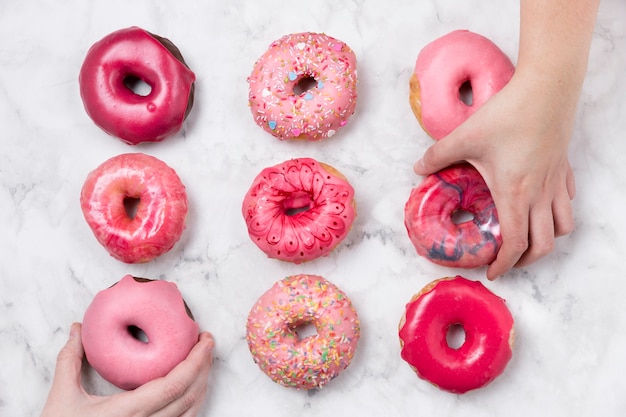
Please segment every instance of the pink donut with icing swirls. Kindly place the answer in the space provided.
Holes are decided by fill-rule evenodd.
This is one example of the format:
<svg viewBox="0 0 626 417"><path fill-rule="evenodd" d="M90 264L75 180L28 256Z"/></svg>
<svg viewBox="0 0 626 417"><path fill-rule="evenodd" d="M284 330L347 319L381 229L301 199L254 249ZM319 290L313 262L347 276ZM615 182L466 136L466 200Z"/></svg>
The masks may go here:
<svg viewBox="0 0 626 417"><path fill-rule="evenodd" d="M265 169L257 175L245 197L242 206L242 213L247 225L250 238L269 257L291 262L296 264L328 255L347 235L356 216L353 188L337 170L330 166L310 158L298 158Z"/></svg>
<svg viewBox="0 0 626 417"><path fill-rule="evenodd" d="M481 35L465 30L457 30L444 35L425 46L419 53L410 82L410 104L415 115L425 131L436 141L446 136L471 115L491 97L506 85L514 73L514 67L509 58L490 40ZM460 90L468 81L471 88L472 100L470 106L463 101Z"/></svg>
<svg viewBox="0 0 626 417"><path fill-rule="evenodd" d="M249 104L256 123L269 133L281 140L292 139L304 139L315 141L333 136L339 128L343 127L355 110L357 94L357 81L356 58L352 50L343 42L324 34L306 32L288 35L272 43L269 48L257 61L249 78Z"/></svg>
<svg viewBox="0 0 626 417"><path fill-rule="evenodd" d="M82 341L88 362L103 378L120 388L130 390L169 373L179 363L185 359L198 340L199 328L175 284L171 282L141 278L126 275L119 282L97 294L85 312L82 325ZM140 337L141 331L145 337Z"/></svg>
<svg viewBox="0 0 626 417"><path fill-rule="evenodd" d="M138 263L147 262L169 251L180 238L184 230L188 207L185 187L174 170L162 161L154 157L140 153L132 153L118 155L106 161L89 173L81 190L80 203L84 217L99 242L114 258L127 263Z"/></svg>
<svg viewBox="0 0 626 417"><path fill-rule="evenodd" d="M337 376L349 365L355 352L360 333L360 323L356 312L350 300L342 290L322 277L313 275L294 275L279 281L263 294L251 309L247 321L247 342L255 363L275 382L284 386L302 389L320 388ZM316 328L316 334L303 337L298 336L298 327L311 323Z"/></svg>

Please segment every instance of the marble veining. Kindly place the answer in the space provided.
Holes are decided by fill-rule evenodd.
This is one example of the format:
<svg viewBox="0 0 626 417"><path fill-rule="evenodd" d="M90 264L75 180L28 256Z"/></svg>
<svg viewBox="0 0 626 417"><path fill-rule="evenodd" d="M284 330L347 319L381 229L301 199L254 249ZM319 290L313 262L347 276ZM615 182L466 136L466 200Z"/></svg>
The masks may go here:
<svg viewBox="0 0 626 417"><path fill-rule="evenodd" d="M467 28L491 38L516 62L519 21L518 3L477 0L464 2L400 0L287 2L278 0L203 2L188 0L142 1L3 0L0 4L0 361L0 416L38 416L49 389L57 353L66 340L71 322L80 321L94 294L127 274L176 281L203 329L210 330L216 338L215 362L202 416L436 415L441 416L617 416L626 413L625 381L626 313L622 300L626 270L621 252L626 250L626 176L624 131L626 127L626 2L603 0L600 9L570 152L578 193L574 203L576 231L559 240L553 253L528 268L513 271L493 283L485 281L484 269L460 271L439 267L416 255L403 226L403 208L411 188L421 180L412 171L412 165L430 143L408 105L408 83L418 51L429 41L454 29ZM397 326L406 302L430 280L458 273L479 280L506 300L516 322L517 340L512 360L502 376L487 387L461 396L443 392L418 379L400 357ZM131 147L99 130L84 112L78 91L78 71L89 45L110 32L134 24L173 40L197 76L196 104L180 133L161 143ZM296 391L275 384L254 365L245 340L245 318L257 298L277 280L294 273L321 274L348 293L362 321L362 336L351 366L322 390ZM279 142L256 125L247 106L247 79L257 58L280 36L301 31L322 31L347 43L357 55L359 76L357 111L348 124L332 138L318 143ZM297 265L266 258L249 239L240 209L244 194L260 169L296 157L312 157L336 167L353 183L359 214L346 240L328 257ZM186 231L173 250L151 263L128 266L110 257L94 238L78 207L80 190L87 173L109 157L132 150L158 156L175 169L188 189L190 208ZM103 394L114 390L88 368L84 380L88 390Z"/></svg>

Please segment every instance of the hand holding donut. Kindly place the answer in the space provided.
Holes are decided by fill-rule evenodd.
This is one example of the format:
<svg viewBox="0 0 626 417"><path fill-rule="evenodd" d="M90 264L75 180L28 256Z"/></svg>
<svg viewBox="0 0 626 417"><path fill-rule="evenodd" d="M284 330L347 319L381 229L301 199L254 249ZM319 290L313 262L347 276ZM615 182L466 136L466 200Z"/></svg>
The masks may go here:
<svg viewBox="0 0 626 417"><path fill-rule="evenodd" d="M515 266L528 265L552 251L555 237L572 233L574 223L570 201L575 195L574 177L567 157L567 150L574 123L577 103L586 69L589 46L596 15L597 1L565 7L555 3L547 8L555 11L540 11L534 1L522 1L520 47L518 64L515 73L507 85L496 94L454 131L430 147L415 165L416 174L427 175L459 161L468 161L481 173L491 192L498 211L503 243L496 259L488 268L487 277L492 280ZM567 16L554 17L567 8Z"/></svg>
<svg viewBox="0 0 626 417"><path fill-rule="evenodd" d="M86 392L81 384L81 370L84 353L81 341L81 325L75 322L71 327L69 340L59 353L53 383L41 416L48 417L133 416L138 415L151 416L192 417L197 415L202 404L207 390L207 381L212 362L213 339L210 333L205 332L200 334L198 342L185 360L172 370L167 376L152 381L136 389L106 397L95 396Z"/></svg>

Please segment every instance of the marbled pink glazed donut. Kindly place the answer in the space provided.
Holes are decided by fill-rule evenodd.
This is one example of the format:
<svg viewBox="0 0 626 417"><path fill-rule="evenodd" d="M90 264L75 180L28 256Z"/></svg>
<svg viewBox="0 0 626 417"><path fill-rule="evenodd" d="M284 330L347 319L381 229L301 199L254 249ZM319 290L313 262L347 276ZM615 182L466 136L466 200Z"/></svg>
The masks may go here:
<svg viewBox="0 0 626 417"><path fill-rule="evenodd" d="M171 282L145 279L127 275L114 285L98 293L85 312L82 325L82 341L88 362L103 378L120 388L130 390L169 373L179 363L185 359L198 340L199 328L175 284ZM146 341L138 337L140 331L145 335Z"/></svg>
<svg viewBox="0 0 626 417"><path fill-rule="evenodd" d="M302 389L320 388L338 375L351 363L360 335L360 323L356 312L350 300L342 290L322 277L313 275L296 275L280 280L261 296L250 311L247 322L247 342L255 363L274 381L284 386ZM309 323L315 326L316 334L301 338L297 333L298 327Z"/></svg>
<svg viewBox="0 0 626 417"><path fill-rule="evenodd" d="M272 43L269 48L257 61L249 78L249 104L256 123L278 139L304 139L315 141L333 136L348 120L355 110L357 94L357 81L356 58L352 50L343 42L324 34L306 32L288 35ZM311 88L302 88L309 83Z"/></svg>
<svg viewBox="0 0 626 417"><path fill-rule="evenodd" d="M170 250L180 238L185 227L185 221L188 209L185 187L174 170L162 161L154 157L139 152L114 156L89 173L81 191L80 201L83 214L97 239L114 258L127 263L136 263L147 262ZM135 205L137 210L128 210L129 206Z"/></svg>
<svg viewBox="0 0 626 417"><path fill-rule="evenodd" d="M514 67L509 58L490 40L478 34L465 30L457 30L441 37L426 45L419 53L410 82L410 104L415 115L425 131L433 138L438 140L446 136L471 115L491 97L506 85L514 73ZM472 99L471 105L467 105L462 99L460 90L467 81L471 85Z"/></svg>
<svg viewBox="0 0 626 417"><path fill-rule="evenodd" d="M418 254L437 264L450 267L473 268L487 265L495 259L502 242L496 208L490 192L481 175L469 163L449 167L429 176L418 186L412 190L410 197L405 206L405 225L410 239L416 249ZM455 224L453 217L457 211L466 211L474 217L470 220Z"/></svg>
<svg viewBox="0 0 626 417"><path fill-rule="evenodd" d="M356 212L353 189L342 174L332 167L310 158L297 158L265 169L257 175L245 197L242 206L242 213L247 225L250 238L269 257L291 262L296 264L327 255L346 237L356 216Z"/></svg>

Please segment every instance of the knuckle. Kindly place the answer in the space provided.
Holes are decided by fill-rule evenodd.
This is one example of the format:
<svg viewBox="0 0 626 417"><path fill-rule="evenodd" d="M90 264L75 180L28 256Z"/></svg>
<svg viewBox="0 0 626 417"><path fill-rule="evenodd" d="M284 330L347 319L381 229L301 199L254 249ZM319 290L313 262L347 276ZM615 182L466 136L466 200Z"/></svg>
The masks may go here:
<svg viewBox="0 0 626 417"><path fill-rule="evenodd" d="M172 381L166 388L164 393L165 397L168 401L168 402L172 402L178 399L185 394L186 388L187 388L182 382L178 381Z"/></svg>

